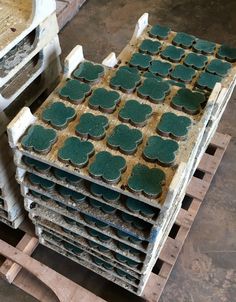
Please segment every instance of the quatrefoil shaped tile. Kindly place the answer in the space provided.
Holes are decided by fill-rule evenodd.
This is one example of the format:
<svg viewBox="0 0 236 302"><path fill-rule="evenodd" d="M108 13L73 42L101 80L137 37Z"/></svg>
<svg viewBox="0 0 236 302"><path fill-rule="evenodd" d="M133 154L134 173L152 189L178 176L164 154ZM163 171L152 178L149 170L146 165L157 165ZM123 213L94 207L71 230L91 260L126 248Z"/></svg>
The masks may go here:
<svg viewBox="0 0 236 302"><path fill-rule="evenodd" d="M157 126L157 132L163 136L169 136L175 139L179 140L183 140L187 135L189 128L190 127L192 122L191 121L188 117L183 116L179 116L173 113L169 112L163 114L159 123Z"/></svg>
<svg viewBox="0 0 236 302"><path fill-rule="evenodd" d="M99 244L98 244L95 242L88 240L87 241L88 243L90 247L91 247L104 253L106 253L110 251L109 249Z"/></svg>
<svg viewBox="0 0 236 302"><path fill-rule="evenodd" d="M118 261L123 263L126 264L131 267L136 268L139 266L139 263L124 256L117 253L116 252L115 257Z"/></svg>
<svg viewBox="0 0 236 302"><path fill-rule="evenodd" d="M116 231L117 236L123 239L131 242L135 244L142 244L143 242L140 238L133 236L126 232L119 230Z"/></svg>
<svg viewBox="0 0 236 302"><path fill-rule="evenodd" d="M153 78L148 78L144 80L143 84L139 87L137 91L138 95L142 98L146 98L150 100L151 102L156 103L162 103L164 100L166 96L170 91L170 86L169 84L165 82L161 82Z"/></svg>
<svg viewBox="0 0 236 302"><path fill-rule="evenodd" d="M233 48L226 45L222 45L218 50L217 52L217 56L222 59L224 59L230 62L236 62L236 48Z"/></svg>
<svg viewBox="0 0 236 302"><path fill-rule="evenodd" d="M87 141L81 141L79 138L75 137L69 137L64 141L64 145L60 148L58 152L58 159L66 163L69 163L77 167L83 167L88 163L89 157L93 155L94 151L94 147L92 143Z"/></svg>
<svg viewBox="0 0 236 302"><path fill-rule="evenodd" d="M38 176L34 174L29 173L28 176L29 181L34 185L41 187L42 189L52 191L55 187L55 183L53 182Z"/></svg>
<svg viewBox="0 0 236 302"><path fill-rule="evenodd" d="M231 63L223 61L218 59L214 59L208 64L206 70L211 73L216 75L221 76L223 77L227 75L232 66Z"/></svg>
<svg viewBox="0 0 236 302"><path fill-rule="evenodd" d="M84 214L82 214L83 218L84 218L85 222L91 225L93 225L101 229L108 229L109 227L110 226L106 223L88 215Z"/></svg>
<svg viewBox="0 0 236 302"><path fill-rule="evenodd" d="M120 99L120 94L115 91L111 91L104 88L98 88L94 90L92 95L89 99L88 103L89 107L95 110L99 110L103 112L110 113L114 112L118 103L119 103Z"/></svg>
<svg viewBox="0 0 236 302"><path fill-rule="evenodd" d="M217 82L221 82L222 81L222 77L218 76L219 75L212 74L208 72L203 72L198 79L196 85L201 89L205 89L210 91L213 90L214 87Z"/></svg>
<svg viewBox="0 0 236 302"><path fill-rule="evenodd" d="M129 189L135 193L141 193L148 197L149 198L156 198L160 196L162 192L162 185L164 184L165 180L165 173L161 170L157 168L154 168L150 169L150 168L146 166L141 164L136 164L138 165L135 165L128 180L128 185Z"/></svg>
<svg viewBox="0 0 236 302"><path fill-rule="evenodd" d="M72 184L77 184L81 182L82 180L81 178L72 174L59 169L53 167L52 170L53 173L56 178L62 181L64 181L68 182Z"/></svg>
<svg viewBox="0 0 236 302"><path fill-rule="evenodd" d="M57 185L56 189L59 194L63 197L71 200L77 203L81 203L85 201L86 198L87 197L82 194L72 190L68 188L63 186Z"/></svg>
<svg viewBox="0 0 236 302"><path fill-rule="evenodd" d="M82 62L79 66L79 68L75 70L73 74L74 76L75 77L79 79L87 82L91 82L93 83L98 82L101 77L104 73L104 69L103 66L89 62Z"/></svg>
<svg viewBox="0 0 236 302"><path fill-rule="evenodd" d="M90 138L95 140L99 140L103 138L105 136L105 132L108 127L108 125L109 121L108 121L107 117L100 115L94 115L90 113L85 113L80 117L79 124L78 123L75 129L76 133L76 134L84 138Z"/></svg>
<svg viewBox="0 0 236 302"><path fill-rule="evenodd" d="M142 133L140 130L136 129L132 129L130 128L126 125L121 124L116 126L110 136L108 137L107 142L108 146L116 150L118 150L118 149L122 152L126 154L132 154L136 152L138 146L142 141Z"/></svg>
<svg viewBox="0 0 236 302"><path fill-rule="evenodd" d="M181 48L176 47L172 45L168 45L161 53L161 57L172 62L180 62L184 55L185 55L185 51Z"/></svg>
<svg viewBox="0 0 236 302"><path fill-rule="evenodd" d="M113 239L108 236L103 234L93 229L89 228L87 228L87 230L90 235L91 236L96 238L102 242L108 242L112 240Z"/></svg>
<svg viewBox="0 0 236 302"><path fill-rule="evenodd" d="M172 41L173 44L177 46L179 46L185 48L191 48L193 44L194 43L196 38L192 35L181 32L178 32Z"/></svg>
<svg viewBox="0 0 236 302"><path fill-rule="evenodd" d="M50 198L46 196L32 190L29 190L29 192L33 197L38 198L46 202L50 200Z"/></svg>
<svg viewBox="0 0 236 302"><path fill-rule="evenodd" d="M200 112L202 106L206 101L205 95L203 93L199 92L193 92L192 90L188 89L180 89L172 99L171 104L172 107L178 110L183 111L189 114L196 114Z"/></svg>
<svg viewBox="0 0 236 302"><path fill-rule="evenodd" d="M152 57L150 55L146 54L138 53L134 53L131 58L129 63L131 67L132 66L135 67L139 69L144 70L148 69L152 60Z"/></svg>
<svg viewBox="0 0 236 302"><path fill-rule="evenodd" d="M133 226L133 227L138 229L142 231L147 230L149 228L149 224L144 221L140 219L130 215L126 213L121 213L121 216L122 220L128 223Z"/></svg>
<svg viewBox="0 0 236 302"><path fill-rule="evenodd" d="M154 38L158 38L162 40L163 39L167 39L169 35L171 30L170 28L166 26L162 26L157 24L158 25L154 25L149 32L149 35Z"/></svg>
<svg viewBox="0 0 236 302"><path fill-rule="evenodd" d="M107 188L94 183L91 183L90 186L90 190L91 194L95 196L103 199L108 202L117 202L120 198L120 193L117 192L109 189Z"/></svg>
<svg viewBox="0 0 236 302"><path fill-rule="evenodd" d="M140 253L139 250L134 249L136 248L130 247L130 246L125 244L121 242L118 242L117 244L119 248L123 251L130 253L133 255L140 257L141 257L142 253L141 255L141 251Z"/></svg>
<svg viewBox="0 0 236 302"><path fill-rule="evenodd" d="M107 270L113 270L113 266L110 264L104 261L99 258L93 256L92 258L94 263L98 266L105 268Z"/></svg>
<svg viewBox="0 0 236 302"><path fill-rule="evenodd" d="M126 162L124 158L120 156L114 156L110 153L106 151L102 151L98 153L97 153L94 161L89 167L89 172L92 177L97 178L101 178L105 181L111 183L115 183L119 182L122 173L126 168Z"/></svg>
<svg viewBox="0 0 236 302"><path fill-rule="evenodd" d="M55 130L46 128L40 125L33 125L28 129L26 134L23 137L21 141L23 148L28 150L32 150L36 152L45 154L49 152L51 149L52 145L56 142L57 138L57 135Z"/></svg>
<svg viewBox="0 0 236 302"><path fill-rule="evenodd" d="M145 148L143 152L143 155L145 159L152 162L156 162L163 166L169 166L173 165L174 162L176 157L176 153L178 150L179 146L177 142L169 139L164 139L158 136L150 136L148 140Z"/></svg>
<svg viewBox="0 0 236 302"><path fill-rule="evenodd" d="M145 53L152 55L154 55L158 54L161 48L161 43L158 41L154 41L149 39L145 39L145 41L144 39L139 47L139 51Z"/></svg>
<svg viewBox="0 0 236 302"><path fill-rule="evenodd" d="M158 60L155 60L151 62L151 66L149 67L149 71L162 77L167 77L169 74L172 68L172 65L170 63Z"/></svg>
<svg viewBox="0 0 236 302"><path fill-rule="evenodd" d="M149 218L153 218L155 215L159 213L159 210L149 205L137 200L130 197L126 199L125 204L128 209L132 212L138 214L140 214L144 216Z"/></svg>
<svg viewBox="0 0 236 302"><path fill-rule="evenodd" d="M195 71L193 68L182 65L177 65L173 70L171 73L171 78L173 78L175 80L189 83L190 82L192 81L194 77L196 72Z"/></svg>
<svg viewBox="0 0 236 302"><path fill-rule="evenodd" d="M25 164L30 167L42 173L46 173L50 170L51 166L42 162L26 156L23 156L22 159Z"/></svg>
<svg viewBox="0 0 236 302"><path fill-rule="evenodd" d="M87 95L88 97L89 93L90 95L91 89L90 85L74 79L70 80L68 80L64 86L59 92L60 97L67 99L73 103L75 104L79 104L83 102Z"/></svg>
<svg viewBox="0 0 236 302"><path fill-rule="evenodd" d="M196 39L195 43L193 45L193 49L197 52L198 52L209 55L209 54L213 54L215 50L216 46L216 44L212 42L205 40L200 39Z"/></svg>
<svg viewBox="0 0 236 302"><path fill-rule="evenodd" d="M116 208L110 206L102 203L94 199L90 198L89 197L89 202L92 207L102 210L104 213L109 214L114 214L116 212Z"/></svg>
<svg viewBox="0 0 236 302"><path fill-rule="evenodd" d="M129 122L133 125L135 126L139 126L141 127L145 125L148 119L151 115L152 114L152 110L151 106L144 104L142 104L135 100L128 100L120 111L119 113L119 117L122 121Z"/></svg>
<svg viewBox="0 0 236 302"><path fill-rule="evenodd" d="M110 86L115 89L119 89L124 92L126 93L130 93L134 91L138 84L140 83L141 79L139 74L137 73L124 68L119 68L116 73L111 79L110 82Z"/></svg>
<svg viewBox="0 0 236 302"><path fill-rule="evenodd" d="M208 61L208 60L207 56L199 54L193 53L189 53L184 60L184 63L185 65L193 68L199 70L203 69L206 65Z"/></svg>
<svg viewBox="0 0 236 302"><path fill-rule="evenodd" d="M71 120L72 120L76 117L76 113L74 109L71 107L66 107L64 103L60 102L54 102L47 108L42 112L42 120L50 124L54 127L58 129L61 129L67 127L67 126Z"/></svg>

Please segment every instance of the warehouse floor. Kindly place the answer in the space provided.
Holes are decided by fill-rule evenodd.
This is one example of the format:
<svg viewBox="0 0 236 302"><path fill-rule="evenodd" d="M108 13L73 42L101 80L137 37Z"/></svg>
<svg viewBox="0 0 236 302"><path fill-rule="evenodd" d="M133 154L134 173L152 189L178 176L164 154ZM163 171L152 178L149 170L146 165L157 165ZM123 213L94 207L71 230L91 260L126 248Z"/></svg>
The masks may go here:
<svg viewBox="0 0 236 302"><path fill-rule="evenodd" d="M220 124L219 131L232 135L232 139L203 204L195 221L161 298L161 302L231 302L236 301L236 185L235 177L236 173L236 93L234 93ZM228 43L236 48L236 20L235 16L236 4L235 0L228 0L224 1L216 0L207 1L203 0L178 0L174 1L168 0L138 0L134 1L122 0L111 1L107 0L88 0L77 15L62 31L60 36L63 53L63 59L76 44L83 44L85 57L99 63L113 50L118 54L130 39L137 19L145 12L150 12L150 24L159 23L169 25L176 31L185 31L200 37L221 43ZM35 258L49 265L87 288L91 288L95 293L110 301L134 301L138 302L142 300L88 271L58 255L56 255L40 246L34 254ZM5 302L21 301L28 302L35 300L16 288L0 280L0 301Z"/></svg>

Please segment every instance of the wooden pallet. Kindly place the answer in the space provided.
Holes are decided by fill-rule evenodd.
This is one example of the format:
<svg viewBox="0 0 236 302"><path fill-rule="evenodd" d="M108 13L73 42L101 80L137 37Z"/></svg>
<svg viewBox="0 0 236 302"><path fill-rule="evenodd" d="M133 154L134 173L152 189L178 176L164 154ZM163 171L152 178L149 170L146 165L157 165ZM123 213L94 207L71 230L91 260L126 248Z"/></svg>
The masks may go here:
<svg viewBox="0 0 236 302"><path fill-rule="evenodd" d="M41 263L30 256L38 244L38 240L34 236L32 231L28 225L23 224L21 227L26 233L15 248L4 241L0 239L0 254L7 258L0 268L0 274L4 279L20 288L40 301L50 302L59 301L63 302L74 301L88 302L93 301L97 302L104 300L50 268ZM195 173L188 187L187 192L180 211L173 227L157 261L155 268L155 272L152 273L144 290L142 297L147 301L151 302L158 301L173 268L186 238L196 216L202 202L208 190L215 173L221 161L228 144L230 140L230 136L219 133L216 133L203 156Z"/></svg>
<svg viewBox="0 0 236 302"><path fill-rule="evenodd" d="M60 30L75 16L79 9L84 3L87 0L58 0L56 1L57 5L57 14L58 22Z"/></svg>

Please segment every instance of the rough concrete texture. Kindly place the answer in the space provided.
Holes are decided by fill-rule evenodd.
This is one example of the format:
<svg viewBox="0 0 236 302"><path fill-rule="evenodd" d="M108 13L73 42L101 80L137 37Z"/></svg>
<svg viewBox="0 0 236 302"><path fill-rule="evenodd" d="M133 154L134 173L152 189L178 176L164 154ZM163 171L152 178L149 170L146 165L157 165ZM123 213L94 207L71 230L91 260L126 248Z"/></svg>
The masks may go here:
<svg viewBox="0 0 236 302"><path fill-rule="evenodd" d="M219 130L232 136L232 139L207 195L191 230L160 300L162 302L235 302L236 290L236 198L236 185L235 181L236 169L235 155L236 151L236 94L234 94L224 114ZM236 4L234 0L221 1L189 0L144 0L129 1L125 0L88 0L74 19L63 30L60 35L64 58L77 43L83 45L86 58L99 62L110 52L114 51L118 54L130 39L136 22L142 13L150 12L150 24L159 23L169 25L176 31L185 31L200 37L221 43L229 43L236 48L236 20L235 16ZM137 302L143 300L110 283L59 255L56 257L51 251L47 252L46 248L41 247L35 252L35 257L41 260L85 287L92 289L95 293L112 302L121 301ZM17 301L35 301L24 294L20 295L18 290L0 281L0 301L6 302Z"/></svg>

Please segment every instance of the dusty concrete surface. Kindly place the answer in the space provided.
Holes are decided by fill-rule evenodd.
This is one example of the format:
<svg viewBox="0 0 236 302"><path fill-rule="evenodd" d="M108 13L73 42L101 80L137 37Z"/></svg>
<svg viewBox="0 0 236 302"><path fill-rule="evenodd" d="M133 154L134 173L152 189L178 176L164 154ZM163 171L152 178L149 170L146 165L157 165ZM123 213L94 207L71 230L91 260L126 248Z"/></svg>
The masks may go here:
<svg viewBox="0 0 236 302"><path fill-rule="evenodd" d="M236 164L235 160L236 148L236 93L232 98L223 117L219 130L232 136L232 139L203 204L196 219L161 298L161 302L231 302L236 301L236 185L235 177L236 173ZM129 1L125 0L88 0L79 13L64 29L60 35L64 58L77 43L83 45L86 58L99 62L110 52L114 51L118 54L131 37L136 21L142 13L149 12L151 25L158 22L172 26L173 30L189 32L203 38L222 43L228 43L236 47L236 0L221 1L217 0L212 1L196 0L144 0ZM46 253L46 249L41 247L35 254L36 258L41 260L85 287L90 288L97 294L111 302L138 301L142 300L75 264L61 256L53 257L51 252ZM21 301L35 301L23 293L20 295L18 290L0 281L0 301L6 302Z"/></svg>

